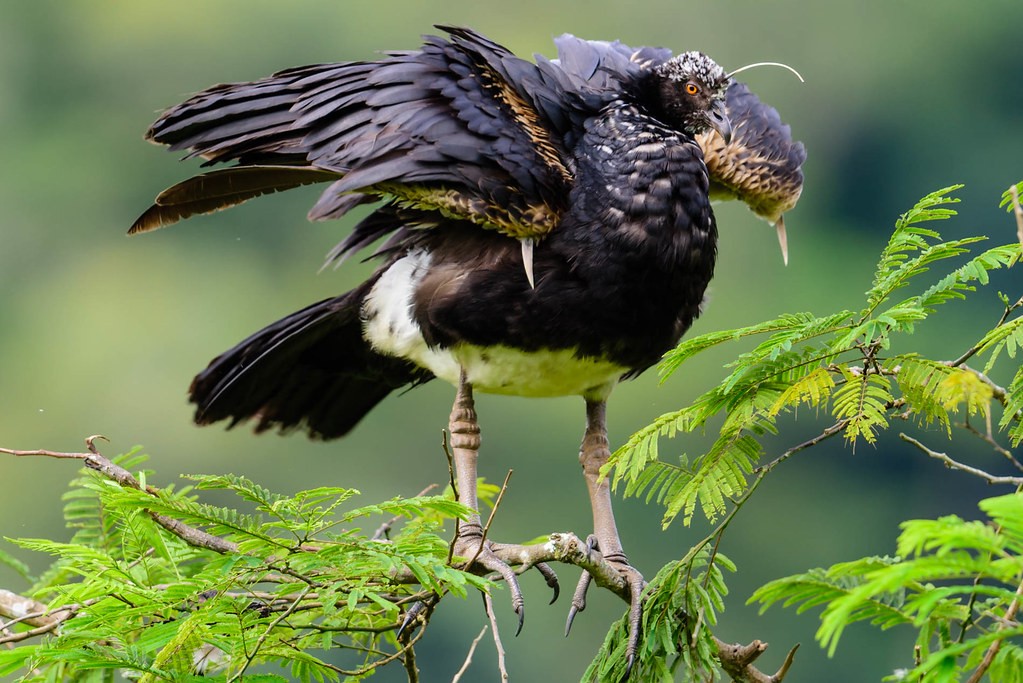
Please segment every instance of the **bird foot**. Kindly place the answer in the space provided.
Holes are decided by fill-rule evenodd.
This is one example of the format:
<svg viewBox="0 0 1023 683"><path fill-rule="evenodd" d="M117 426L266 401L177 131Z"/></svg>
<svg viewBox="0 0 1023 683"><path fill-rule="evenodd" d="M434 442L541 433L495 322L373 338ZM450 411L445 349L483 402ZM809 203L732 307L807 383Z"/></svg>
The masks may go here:
<svg viewBox="0 0 1023 683"><path fill-rule="evenodd" d="M603 556L603 560L615 568L625 582L630 598L628 629L629 637L626 650L627 666L624 678L628 678L635 660L639 642L642 612L642 593L646 584L640 572L629 564L625 555L620 552ZM577 614L585 610L587 592L593 579L590 573L584 570L574 592L566 623L565 636L569 635L572 625ZM585 543L588 552L599 551L599 544L595 535L590 535Z"/></svg>
<svg viewBox="0 0 1023 683"><path fill-rule="evenodd" d="M523 558L528 557L528 546L512 544L501 544L483 539L481 530L470 525L461 528L453 543L453 556L464 558L463 570L478 574L497 573L508 585L514 613L519 617L515 636L521 631L524 621L524 598L517 578L518 574L532 567L536 568L553 592L552 603L558 599L560 588L556 574L546 563L528 564ZM519 565L519 570L514 569L512 565Z"/></svg>

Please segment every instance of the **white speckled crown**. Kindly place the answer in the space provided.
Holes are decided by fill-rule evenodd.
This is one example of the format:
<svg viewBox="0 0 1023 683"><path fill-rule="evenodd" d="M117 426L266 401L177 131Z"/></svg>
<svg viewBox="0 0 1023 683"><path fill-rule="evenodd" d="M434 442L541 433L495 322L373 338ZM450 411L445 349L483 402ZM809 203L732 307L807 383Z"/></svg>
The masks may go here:
<svg viewBox="0 0 1023 683"><path fill-rule="evenodd" d="M657 71L665 77L675 81L683 82L691 80L699 81L708 87L717 90L718 94L722 96L730 83L730 79L724 69L706 55L697 51L689 51L676 56L657 67Z"/></svg>

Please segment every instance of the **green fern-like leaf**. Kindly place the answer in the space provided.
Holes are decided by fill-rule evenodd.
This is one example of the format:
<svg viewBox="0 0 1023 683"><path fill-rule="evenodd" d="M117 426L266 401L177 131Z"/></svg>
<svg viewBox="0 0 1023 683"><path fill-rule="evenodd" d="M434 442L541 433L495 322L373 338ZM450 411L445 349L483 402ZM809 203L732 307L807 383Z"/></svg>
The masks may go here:
<svg viewBox="0 0 1023 683"><path fill-rule="evenodd" d="M718 663L716 647L710 627L717 622L717 614L722 608L727 591L724 580L724 572L735 572L735 565L726 557L701 544L680 560L664 565L645 590L641 626L644 636L630 676L637 681L673 681L675 669L682 668L691 680L708 680L715 677ZM581 680L598 682L622 680L627 666L625 647L628 641L628 612L610 630L600 651Z"/></svg>
<svg viewBox="0 0 1023 683"><path fill-rule="evenodd" d="M807 372L791 383L779 396L768 412L769 416L773 417L785 410L793 409L802 404L807 404L813 407L818 407L829 399L835 387L835 382L830 371L821 365L815 366L806 366Z"/></svg>
<svg viewBox="0 0 1023 683"><path fill-rule="evenodd" d="M1000 428L1007 429L1012 445L1016 447L1023 443L1023 366L1016 373L1007 390L1003 415L999 424Z"/></svg>
<svg viewBox="0 0 1023 683"><path fill-rule="evenodd" d="M660 416L649 425L633 434L612 456L602 470L604 476L611 476L612 485L615 489L624 482L627 487L632 486L642 474L648 465L657 461L659 456L658 442L661 437L673 438L679 433L686 433L696 430L709 418L724 408L724 400L719 390L715 389L706 393L695 401L692 405Z"/></svg>
<svg viewBox="0 0 1023 683"><path fill-rule="evenodd" d="M836 419L846 422L845 437L848 442L854 442L861 437L869 443L876 442L876 432L888 427L887 406L894 398L891 392L891 384L888 378L883 375L872 372L861 372L855 373L843 366L841 370L845 383L833 393L833 414Z"/></svg>
<svg viewBox="0 0 1023 683"><path fill-rule="evenodd" d="M182 674L187 675L193 673L193 659L198 651L205 645L211 635L205 623L206 615L194 614L175 625L173 636L166 644L161 647L153 662L153 668L161 671L162 675L158 677L148 673L140 678L140 683L156 683L169 677L176 678Z"/></svg>
<svg viewBox="0 0 1023 683"><path fill-rule="evenodd" d="M275 506L290 498L273 492L245 477L229 474L220 475L190 475L186 478L196 482L196 487L201 490L228 490L233 492L242 499L256 504L258 508L266 512L272 512Z"/></svg>
<svg viewBox="0 0 1023 683"><path fill-rule="evenodd" d="M772 604L796 605L800 611L816 606L824 606L816 639L832 654L847 626L866 619L883 629L902 624L912 624L920 631L917 643L921 661L903 680L938 681L965 668L975 668L992 643L999 642L1006 647L1023 634L1023 628L998 617L1016 603L1019 578L1023 569L1023 495L1011 494L981 501L980 508L990 516L991 524L948 516L933 520L915 520L904 523L898 542L898 559L867 558L774 581L757 590L751 600L760 602L765 609ZM1019 653L1006 654L1006 666L1017 659ZM1001 670L997 675L1012 681L1009 673Z"/></svg>
<svg viewBox="0 0 1023 683"><path fill-rule="evenodd" d="M701 458L693 474L683 484L661 496L666 508L662 521L662 527L666 528L681 513L684 524L689 525L698 504L705 517L711 521L725 513L729 499L739 497L746 489L747 477L752 471L761 451L760 443L751 436L741 435L734 438L720 438L707 454Z"/></svg>
<svg viewBox="0 0 1023 683"><path fill-rule="evenodd" d="M762 613L775 604L785 607L795 606L798 614L822 605L829 605L848 596L867 581L864 576L875 570L895 564L898 560L892 558L870 557L851 563L844 563L828 569L813 569L808 572L772 581L757 589L749 599L748 604L760 603ZM875 596L865 601L850 617L849 623L866 620L885 628L914 621L913 616L902 609L904 599L900 591L892 594Z"/></svg>
<svg viewBox="0 0 1023 683"><path fill-rule="evenodd" d="M883 367L895 377L903 397L914 415L923 423L928 424L937 421L951 436L951 423L947 406L950 397L941 392L945 381L954 374L962 371L951 367L947 364L922 357L917 354L902 354L888 359Z"/></svg>
<svg viewBox="0 0 1023 683"><path fill-rule="evenodd" d="M921 305L931 313L937 306L950 300L965 298L965 292L975 291L969 283L975 282L986 286L989 282L989 273L994 270L1013 266L1020 259L1020 246L1015 244L997 246L988 250L971 259L965 264L956 269L927 289L919 298ZM979 239L975 238L971 240L959 240L957 244L966 244Z"/></svg>
<svg viewBox="0 0 1023 683"><path fill-rule="evenodd" d="M1005 208L1007 212L1011 212L1014 210L1013 197L1013 192L1011 188L1003 192L999 206L1001 208ZM1014 186L1017 197L1023 197L1023 181Z"/></svg>
<svg viewBox="0 0 1023 683"><path fill-rule="evenodd" d="M851 311L841 311L832 315L821 317L808 313L787 314L758 324L730 330L713 332L682 340L676 348L666 354L659 368L663 382L684 362L703 351L726 342L763 334L770 334L769 339L761 344L753 351L739 358L734 365L753 363L760 359L776 359L780 353L789 351L796 344L833 333L847 324L852 316Z"/></svg>
<svg viewBox="0 0 1023 683"><path fill-rule="evenodd" d="M953 209L939 208L960 201L948 195L964 186L954 185L933 192L918 201L914 207L900 217L896 224L894 232L882 254L876 270L873 284L866 294L869 309L875 308L892 294L894 290L904 285L910 278L919 273L926 264L919 262L911 263L909 255L914 252L922 252L929 249L928 238L937 240L940 236L935 231L920 227L919 223L947 219L957 214Z"/></svg>
<svg viewBox="0 0 1023 683"><path fill-rule="evenodd" d="M1005 541L1006 545L1014 554L1023 555L1023 495L1016 493L984 499L978 505L982 511L990 517L1000 530L1000 535Z"/></svg>
<svg viewBox="0 0 1023 683"><path fill-rule="evenodd" d="M1009 321L988 331L978 344L979 353L990 352L989 360L984 369L985 374L990 372L1002 352L1006 353L1010 358L1015 359L1017 351L1023 344L1023 316Z"/></svg>

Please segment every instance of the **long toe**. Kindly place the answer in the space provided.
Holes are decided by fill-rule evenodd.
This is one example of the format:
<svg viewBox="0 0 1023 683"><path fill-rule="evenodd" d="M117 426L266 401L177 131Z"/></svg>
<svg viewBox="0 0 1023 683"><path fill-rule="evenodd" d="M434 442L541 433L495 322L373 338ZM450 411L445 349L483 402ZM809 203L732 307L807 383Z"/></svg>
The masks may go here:
<svg viewBox="0 0 1023 683"><path fill-rule="evenodd" d="M592 581L592 576L587 571L583 571L573 595L566 622L565 633L566 638L569 635L575 618L577 614L585 610L586 606L586 597L588 589Z"/></svg>
<svg viewBox="0 0 1023 683"><path fill-rule="evenodd" d="M510 592L513 610L518 618L516 635L520 634L524 621L524 598L515 571L509 563L499 557L493 550L494 544L484 540L481 547L481 537L473 535L456 537L454 548L455 555L467 558L462 569L478 574L498 573L507 584ZM502 550L510 547L502 544Z"/></svg>
<svg viewBox="0 0 1023 683"><path fill-rule="evenodd" d="M630 599L628 639L626 650L626 656L627 664L624 679L628 679L633 667L638 650L641 633L641 627L643 600L643 593L646 583L639 571L627 564L621 564L619 570L621 574L628 584Z"/></svg>
<svg viewBox="0 0 1023 683"><path fill-rule="evenodd" d="M553 594L549 604L556 602L560 594L560 586L557 575L554 571L548 564L542 562L534 565L535 569L543 576L549 588L552 589Z"/></svg>
<svg viewBox="0 0 1023 683"><path fill-rule="evenodd" d="M578 582L575 590L572 599L566 622L565 633L566 638L570 633L574 620L577 614L585 610L586 604L586 598L589 586L592 582L592 577L588 572L584 570ZM585 541L585 545L588 556L598 546L598 542L597 538L594 534L590 534Z"/></svg>

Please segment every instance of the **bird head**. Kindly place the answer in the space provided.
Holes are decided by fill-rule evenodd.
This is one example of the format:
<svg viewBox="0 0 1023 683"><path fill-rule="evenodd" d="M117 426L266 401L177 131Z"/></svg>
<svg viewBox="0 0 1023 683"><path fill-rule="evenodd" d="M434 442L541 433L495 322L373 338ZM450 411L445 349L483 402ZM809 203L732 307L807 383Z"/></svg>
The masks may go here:
<svg viewBox="0 0 1023 683"><path fill-rule="evenodd" d="M716 130L725 141L731 137L731 125L725 110L725 95L731 80L725 70L703 53L691 51L676 56L657 66L654 71L658 86L656 95L659 101L659 107L668 123L694 137L710 129Z"/></svg>

